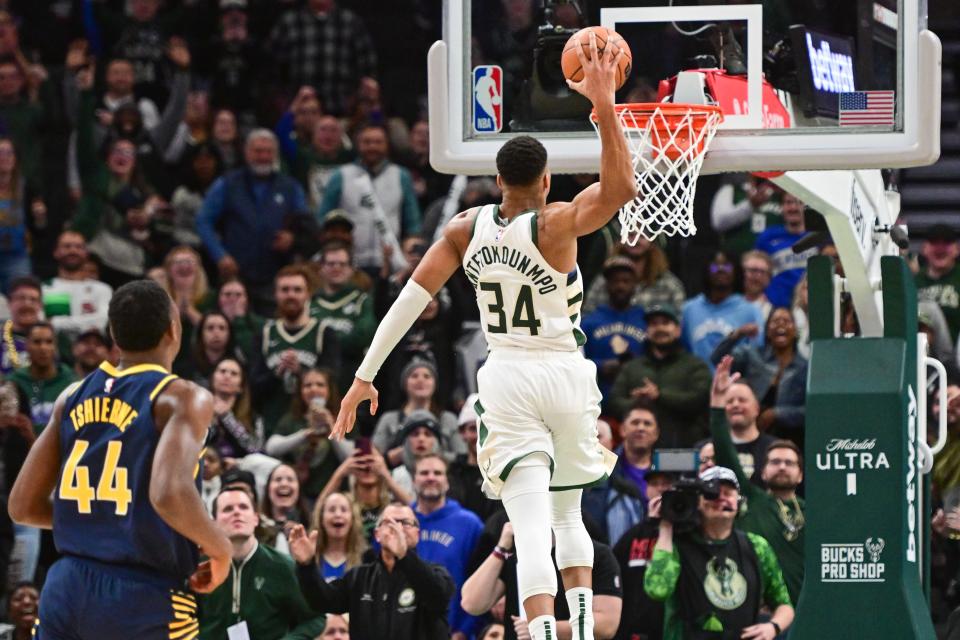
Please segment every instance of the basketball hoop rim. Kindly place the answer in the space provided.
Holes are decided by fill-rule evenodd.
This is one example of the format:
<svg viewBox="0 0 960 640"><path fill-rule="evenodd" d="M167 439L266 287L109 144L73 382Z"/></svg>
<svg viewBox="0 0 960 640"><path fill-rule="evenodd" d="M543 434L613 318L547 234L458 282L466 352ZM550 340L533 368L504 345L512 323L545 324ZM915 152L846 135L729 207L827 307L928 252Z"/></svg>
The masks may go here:
<svg viewBox="0 0 960 640"><path fill-rule="evenodd" d="M654 102L650 103L622 103L614 105L615 111L625 129L645 128L650 120L658 111L668 128L679 124L686 118L703 119L704 125L711 120L714 115L719 116L718 124L723 121L724 115L721 107L714 105L662 102ZM595 125L598 121L596 111L592 109L590 119ZM625 119L621 116L628 112L633 117Z"/></svg>

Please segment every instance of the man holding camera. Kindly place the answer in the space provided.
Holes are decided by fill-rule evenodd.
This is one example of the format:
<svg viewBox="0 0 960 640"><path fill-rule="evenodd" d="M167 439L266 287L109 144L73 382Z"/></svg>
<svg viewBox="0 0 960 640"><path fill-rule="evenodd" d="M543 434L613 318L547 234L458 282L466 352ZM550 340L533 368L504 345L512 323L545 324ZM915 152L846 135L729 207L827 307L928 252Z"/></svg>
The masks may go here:
<svg viewBox="0 0 960 640"><path fill-rule="evenodd" d="M645 590L651 598L666 602L663 640L697 640L711 638L741 638L745 640L773 640L793 622L794 613L778 562L769 544L760 536L735 529L733 524L740 504L740 484L734 472L725 467L713 467L703 473L698 484L698 518L679 523L673 522L684 510L666 508L660 523L658 540L644 579ZM667 491L662 498L650 501L650 517L661 517L661 503L673 504L673 491ZM760 622L760 609L764 603L774 612L769 622ZM675 537L675 524L679 527Z"/></svg>
<svg viewBox="0 0 960 640"><path fill-rule="evenodd" d="M724 410L726 393L737 381L739 374L730 374L732 356L725 356L718 365L711 392L710 430L716 447L716 462L733 470L743 487L743 503L736 524L741 529L764 537L773 549L782 568L784 578L792 602L797 602L802 587L804 572L805 517L803 499L796 496L796 491L803 479L803 458L797 445L788 440L776 440L768 446L760 471L765 489L750 483L740 463Z"/></svg>

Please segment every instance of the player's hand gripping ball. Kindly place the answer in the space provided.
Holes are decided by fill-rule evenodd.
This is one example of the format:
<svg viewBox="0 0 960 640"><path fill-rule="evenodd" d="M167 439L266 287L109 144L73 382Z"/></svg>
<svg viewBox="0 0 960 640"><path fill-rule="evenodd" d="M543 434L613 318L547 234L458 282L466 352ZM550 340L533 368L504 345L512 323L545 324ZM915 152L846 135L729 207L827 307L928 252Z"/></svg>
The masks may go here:
<svg viewBox="0 0 960 640"><path fill-rule="evenodd" d="M627 43L619 34L612 30L602 26L586 27L572 35L564 47L561 57L561 66L565 77L571 81L578 82L583 79L583 71L579 60L576 54L576 46L579 41L586 59L591 59L589 31L595 32L599 56L603 56L607 45L614 47L613 54L622 49L624 54L619 61L617 76L617 90L622 87L631 71L632 55Z"/></svg>

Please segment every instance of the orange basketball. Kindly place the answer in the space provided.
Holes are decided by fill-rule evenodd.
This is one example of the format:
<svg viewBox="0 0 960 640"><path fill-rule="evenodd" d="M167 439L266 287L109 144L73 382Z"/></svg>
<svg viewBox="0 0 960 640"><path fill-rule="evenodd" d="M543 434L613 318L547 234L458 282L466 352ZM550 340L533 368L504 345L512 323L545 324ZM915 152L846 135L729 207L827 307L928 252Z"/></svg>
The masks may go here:
<svg viewBox="0 0 960 640"><path fill-rule="evenodd" d="M608 43L616 48L624 50L624 56L620 59L617 77L617 89L622 87L631 71L632 55L627 43L619 34L612 30L601 26L594 26L582 29L570 37L562 51L561 60L561 66L565 77L575 82L582 80L583 72L576 50L577 43L579 38L585 57L589 60L591 56L589 32L593 31L596 35L596 40L599 54L602 56Z"/></svg>

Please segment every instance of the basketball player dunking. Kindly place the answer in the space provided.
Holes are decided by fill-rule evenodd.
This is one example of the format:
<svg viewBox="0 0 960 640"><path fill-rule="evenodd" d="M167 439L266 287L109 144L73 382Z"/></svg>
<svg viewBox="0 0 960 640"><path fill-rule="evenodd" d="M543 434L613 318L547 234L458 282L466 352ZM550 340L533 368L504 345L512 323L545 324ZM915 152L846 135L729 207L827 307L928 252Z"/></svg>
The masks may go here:
<svg viewBox="0 0 960 640"><path fill-rule="evenodd" d="M430 248L380 326L344 400L331 437L341 437L353 427L358 403L369 399L375 413L378 393L371 383L385 358L451 275L461 266L474 285L491 355L478 374L479 462L487 494L502 499L515 531L519 592L534 640L558 638L553 605L557 587L551 552L551 524L575 638L592 639L592 543L583 525L580 510L582 488L606 477L616 458L598 444L596 428L600 400L595 365L577 351L586 339L579 327L583 285L576 263L576 238L601 228L637 192L630 155L614 109L615 76L621 54L609 47L601 60L594 35L590 36L591 60L576 48L585 72L582 81L568 84L592 101L598 117L602 150L599 183L589 186L571 202L545 204L550 185L545 148L533 137L517 136L503 145L496 159L503 204L480 207L456 215L445 228L443 237Z"/></svg>
<svg viewBox="0 0 960 640"><path fill-rule="evenodd" d="M53 529L54 542L63 557L50 568L41 596L34 638L41 640L194 640L199 634L193 591L210 592L225 580L230 567L231 543L209 517L199 494L199 459L214 410L209 392L168 372L181 340L180 314L169 295L153 281L139 280L120 287L112 296L108 313L111 332L122 353L117 369L105 362L83 380L67 388L57 400L51 420L31 450L10 495L9 513L17 523ZM197 568L198 546L211 558Z"/></svg>

